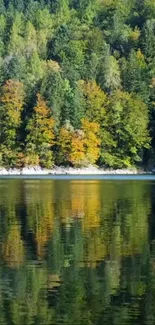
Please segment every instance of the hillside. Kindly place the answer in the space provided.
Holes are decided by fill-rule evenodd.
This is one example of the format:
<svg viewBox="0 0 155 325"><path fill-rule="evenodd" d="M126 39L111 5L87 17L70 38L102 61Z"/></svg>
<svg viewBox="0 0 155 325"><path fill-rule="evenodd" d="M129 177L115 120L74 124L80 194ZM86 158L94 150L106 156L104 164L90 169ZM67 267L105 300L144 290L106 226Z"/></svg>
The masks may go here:
<svg viewBox="0 0 155 325"><path fill-rule="evenodd" d="M154 166L155 124L154 119L155 111L155 0L65 0L44 0L36 1L16 0L6 1L0 0L0 166L9 167L18 167L32 165L38 165L49 168L53 165L67 165L78 167L94 164L115 168L129 168L133 166Z"/></svg>

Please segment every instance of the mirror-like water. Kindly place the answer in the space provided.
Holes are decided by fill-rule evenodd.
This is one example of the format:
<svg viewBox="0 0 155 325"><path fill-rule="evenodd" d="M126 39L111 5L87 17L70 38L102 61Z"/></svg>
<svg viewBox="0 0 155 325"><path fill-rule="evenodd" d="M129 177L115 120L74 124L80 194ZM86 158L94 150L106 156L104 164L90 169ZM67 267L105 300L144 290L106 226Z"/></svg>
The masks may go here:
<svg viewBox="0 0 155 325"><path fill-rule="evenodd" d="M59 324L72 325L124 325L128 324L137 325L155 325L155 181L151 180L144 181L94 180L69 180L23 179L0 179L0 325L55 325Z"/></svg>

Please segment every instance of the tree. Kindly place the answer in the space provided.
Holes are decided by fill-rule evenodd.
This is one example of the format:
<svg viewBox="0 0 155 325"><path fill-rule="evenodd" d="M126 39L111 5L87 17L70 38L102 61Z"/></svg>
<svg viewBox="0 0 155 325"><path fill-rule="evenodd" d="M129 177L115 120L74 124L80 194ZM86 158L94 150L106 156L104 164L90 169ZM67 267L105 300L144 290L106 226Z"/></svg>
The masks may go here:
<svg viewBox="0 0 155 325"><path fill-rule="evenodd" d="M73 134L71 140L71 146L70 151L69 160L73 165L74 166L79 167L83 165L85 165L85 155L84 138L84 134L82 130L76 130Z"/></svg>
<svg viewBox="0 0 155 325"><path fill-rule="evenodd" d="M0 17L0 52L1 56L4 56L5 54L5 43L4 43L6 40L7 34L6 36L7 32L6 31L7 27L6 24L7 26L6 18L5 16L1 14Z"/></svg>
<svg viewBox="0 0 155 325"><path fill-rule="evenodd" d="M63 105L61 111L61 120L62 124L64 122L62 121L69 120L75 129L77 129L81 127L81 120L83 117L86 109L85 107L86 105L85 100L80 81L76 83L74 87L72 88L70 83L69 80L65 80L64 85L64 100Z"/></svg>
<svg viewBox="0 0 155 325"><path fill-rule="evenodd" d="M69 121L66 121L65 125L60 128L57 141L58 149L57 159L57 163L60 164L65 165L69 163L69 158L71 149L72 135L74 130Z"/></svg>
<svg viewBox="0 0 155 325"><path fill-rule="evenodd" d="M24 40L23 36L24 28L24 17L22 13L17 12L15 16L14 21L12 27L10 31L10 38L8 48L10 54L13 55L22 55L24 51Z"/></svg>
<svg viewBox="0 0 155 325"><path fill-rule="evenodd" d="M96 81L90 81L86 82L84 81L80 81L79 84L84 94L86 103L86 115L89 120L92 121L96 122L101 124L104 118L105 119L106 117L106 107L108 100L106 93L103 91L102 90L99 85L97 85Z"/></svg>
<svg viewBox="0 0 155 325"><path fill-rule="evenodd" d="M18 140L19 129L21 125L21 115L24 105L24 87L22 83L18 81L12 80L7 80L2 89L2 94L0 98L0 135L1 149L3 154L3 158L4 162L8 164L14 159L16 155L16 151L20 151L20 144ZM11 160L10 161L9 160L9 156Z"/></svg>
<svg viewBox="0 0 155 325"><path fill-rule="evenodd" d="M129 56L128 60L122 59L122 77L125 88L130 92L132 92L137 93L139 97L146 102L148 101L149 92L148 91L148 70L146 62L146 59L144 55L140 49L136 51L132 50Z"/></svg>
<svg viewBox="0 0 155 325"><path fill-rule="evenodd" d="M120 88L121 84L120 71L118 63L114 56L108 56L105 61L104 74L104 82L103 87L105 87L108 91L112 91Z"/></svg>
<svg viewBox="0 0 155 325"><path fill-rule="evenodd" d="M94 122L90 122L89 120L85 118L86 119L82 119L82 126L81 130L75 130L72 135L71 148L69 160L75 166L86 166L90 164L93 164L98 160L100 152L100 148L99 129L99 124Z"/></svg>
<svg viewBox="0 0 155 325"><path fill-rule="evenodd" d="M39 161L41 165L48 168L52 166L53 160L53 155L51 150L54 144L54 137L55 139L54 130L54 126L55 122L51 115L51 113L44 100L39 93L38 95L37 93L37 103L35 107L34 106L34 111L32 117L28 122L28 124L26 128L28 133L26 140L26 155L28 156L26 160L27 163L32 162L31 157L34 157L34 154L39 157Z"/></svg>
<svg viewBox="0 0 155 325"><path fill-rule="evenodd" d="M149 61L150 61L154 58L155 52L155 43L154 45L155 39L155 19L150 19L152 20L147 20L144 26L143 33L143 43L144 53Z"/></svg>
<svg viewBox="0 0 155 325"><path fill-rule="evenodd" d="M107 108L107 118L108 116L107 126L101 130L101 139L102 143L101 156L102 162L110 166L115 167L129 167L142 160L143 156L143 152L144 148L148 148L150 140L148 130L148 110L146 105L137 96L129 94L130 93L120 91L116 91L110 96L109 100L109 104Z"/></svg>
<svg viewBox="0 0 155 325"><path fill-rule="evenodd" d="M0 14L4 14L5 12L4 0L0 0Z"/></svg>
<svg viewBox="0 0 155 325"><path fill-rule="evenodd" d="M60 70L56 70L52 67L48 65L47 68L48 68L46 73L44 77L43 78L41 86L41 94L47 100L48 106L52 108L52 112L57 126L60 124L60 120L61 110L63 106L64 102L64 92L66 88L66 80L63 80L62 76L61 75Z"/></svg>
<svg viewBox="0 0 155 325"><path fill-rule="evenodd" d="M24 45L25 54L27 57L27 58L31 57L33 53L37 51L37 38L36 31L33 25L29 20L27 23L26 23L24 36L25 46Z"/></svg>
<svg viewBox="0 0 155 325"><path fill-rule="evenodd" d="M144 9L145 17L148 17L149 19L154 18L155 12L155 4L153 0L145 0L144 3Z"/></svg>
<svg viewBox="0 0 155 325"><path fill-rule="evenodd" d="M81 120L81 129L75 129L71 125L69 121L66 121L66 123L60 130L58 137L58 163L63 164L71 163L74 166L80 167L81 166L86 166L90 164L94 164L98 160L100 153L100 149L99 128L99 124L95 122L91 122L86 118Z"/></svg>
<svg viewBox="0 0 155 325"><path fill-rule="evenodd" d="M88 119L84 118L83 120L82 118L82 129L84 133L84 143L86 155L87 164L93 164L98 160L100 153L100 140L99 136L100 132L100 127L98 123L94 122L90 122Z"/></svg>

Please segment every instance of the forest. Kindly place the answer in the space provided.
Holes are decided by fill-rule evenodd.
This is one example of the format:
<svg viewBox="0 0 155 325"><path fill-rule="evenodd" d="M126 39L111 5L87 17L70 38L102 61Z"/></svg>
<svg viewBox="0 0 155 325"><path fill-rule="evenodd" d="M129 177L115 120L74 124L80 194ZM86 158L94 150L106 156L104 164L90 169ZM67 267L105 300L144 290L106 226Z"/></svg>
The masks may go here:
<svg viewBox="0 0 155 325"><path fill-rule="evenodd" d="M81 167L92 164L114 168L142 167L151 168L155 165L155 0L4 0L0 0L0 166L11 167L17 167L37 165L47 168L57 165Z"/></svg>

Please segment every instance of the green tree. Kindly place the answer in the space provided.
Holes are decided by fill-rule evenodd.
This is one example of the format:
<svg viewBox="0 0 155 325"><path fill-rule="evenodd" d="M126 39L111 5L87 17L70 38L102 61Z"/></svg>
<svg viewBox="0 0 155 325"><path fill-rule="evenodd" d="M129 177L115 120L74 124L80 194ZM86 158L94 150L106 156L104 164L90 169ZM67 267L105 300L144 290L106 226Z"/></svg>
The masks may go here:
<svg viewBox="0 0 155 325"><path fill-rule="evenodd" d="M107 107L107 115L108 119L107 123L108 127L103 128L101 131L102 150L101 157L102 161L106 164L113 167L128 167L132 166L137 162L142 160L143 156L143 149L149 147L149 141L148 124L148 110L146 104L137 97L128 93L120 91L115 91L109 99L109 104Z"/></svg>
<svg viewBox="0 0 155 325"><path fill-rule="evenodd" d="M4 0L0 0L0 14L4 14L5 12Z"/></svg>
<svg viewBox="0 0 155 325"><path fill-rule="evenodd" d="M24 51L24 40L23 36L24 28L24 17L23 13L16 12L11 30L10 31L10 38L8 48L9 53L12 55L22 55Z"/></svg>
<svg viewBox="0 0 155 325"><path fill-rule="evenodd" d="M44 76L41 86L41 94L43 95L52 111L56 124L57 125L61 124L60 123L61 110L64 104L64 91L66 88L66 80L63 80L61 73L59 69L59 64L57 67L50 64L51 65L47 65L47 72ZM36 68L37 70L37 65Z"/></svg>
<svg viewBox="0 0 155 325"><path fill-rule="evenodd" d="M104 82L103 86L109 91L111 92L112 91L120 88L121 86L120 70L119 67L117 60L112 56L108 56L105 60L104 75Z"/></svg>
<svg viewBox="0 0 155 325"><path fill-rule="evenodd" d="M130 55L128 60L127 60L123 58L122 63L122 77L125 87L129 92L133 92L138 94L139 97L146 102L148 101L149 94L148 87L148 70L147 66L146 59L140 49L137 50L139 51L131 51Z"/></svg>

